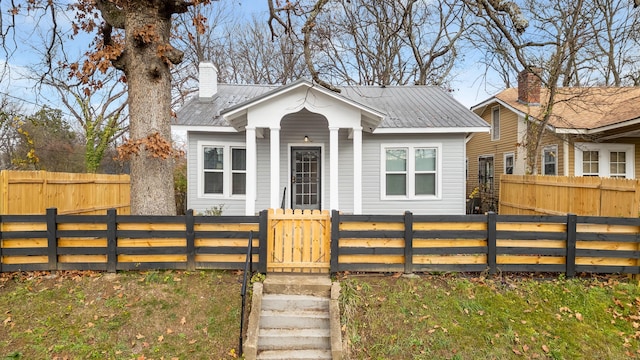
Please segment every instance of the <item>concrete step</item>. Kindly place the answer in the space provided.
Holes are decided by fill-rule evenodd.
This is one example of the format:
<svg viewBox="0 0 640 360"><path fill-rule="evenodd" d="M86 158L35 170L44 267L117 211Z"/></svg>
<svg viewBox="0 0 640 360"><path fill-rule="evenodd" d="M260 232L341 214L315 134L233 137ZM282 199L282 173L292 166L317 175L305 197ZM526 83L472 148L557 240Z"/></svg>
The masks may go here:
<svg viewBox="0 0 640 360"><path fill-rule="evenodd" d="M329 297L330 296L331 280L328 275L316 274L317 275L299 274L269 274L264 281L264 292L274 294L286 294L309 295Z"/></svg>
<svg viewBox="0 0 640 360"><path fill-rule="evenodd" d="M324 311L328 312L329 308L329 298L307 295L269 294L264 294L262 300L262 310L285 311Z"/></svg>
<svg viewBox="0 0 640 360"><path fill-rule="evenodd" d="M327 329L330 327L330 319L328 311L286 311L264 310L261 312L260 323L261 328L265 329L272 328L295 329L295 328L302 329L322 328Z"/></svg>
<svg viewBox="0 0 640 360"><path fill-rule="evenodd" d="M258 335L258 350L331 350L330 333L330 329L260 329Z"/></svg>
<svg viewBox="0 0 640 360"><path fill-rule="evenodd" d="M327 350L266 350L268 351L263 351L258 354L257 359L272 360L314 360L316 359L321 360L328 359L332 359L331 351Z"/></svg>

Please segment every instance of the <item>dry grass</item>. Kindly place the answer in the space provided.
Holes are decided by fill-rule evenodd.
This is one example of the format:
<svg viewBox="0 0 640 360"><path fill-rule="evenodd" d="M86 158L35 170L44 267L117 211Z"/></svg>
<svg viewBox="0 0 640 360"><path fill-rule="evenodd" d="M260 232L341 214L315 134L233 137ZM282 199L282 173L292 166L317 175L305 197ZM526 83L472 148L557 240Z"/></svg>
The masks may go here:
<svg viewBox="0 0 640 360"><path fill-rule="evenodd" d="M239 326L241 277L233 273L209 271L195 272L165 271L110 274L85 272L60 272L54 276L44 273L4 274L0 281L0 359L228 359L237 357Z"/></svg>

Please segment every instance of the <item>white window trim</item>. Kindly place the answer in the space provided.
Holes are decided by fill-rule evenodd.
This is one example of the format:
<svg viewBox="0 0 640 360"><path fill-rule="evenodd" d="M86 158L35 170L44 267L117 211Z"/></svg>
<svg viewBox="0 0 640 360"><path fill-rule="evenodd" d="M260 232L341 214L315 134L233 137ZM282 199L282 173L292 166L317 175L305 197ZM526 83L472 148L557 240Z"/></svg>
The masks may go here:
<svg viewBox="0 0 640 360"><path fill-rule="evenodd" d="M512 157L512 174L515 174L515 154L512 152L508 152L503 154L503 174L507 174L507 165L506 167L508 157Z"/></svg>
<svg viewBox="0 0 640 360"><path fill-rule="evenodd" d="M442 200L442 143L412 143L408 144L398 143L381 143L380 160L380 192L381 200ZM408 150L407 163L407 195L386 195L386 150L394 148L398 149L405 148ZM435 195L415 195L415 149L428 148L436 149L436 178Z"/></svg>
<svg viewBox="0 0 640 360"><path fill-rule="evenodd" d="M541 174L544 175L548 175L546 174L545 153L547 151L553 151L555 154L555 174L551 175L553 176L557 176L558 174L558 146L556 145L550 145L543 147L541 154Z"/></svg>
<svg viewBox="0 0 640 360"><path fill-rule="evenodd" d="M599 177L610 177L610 152L625 152L626 168L626 173L625 175L627 179L635 179L635 144L602 143L575 143L574 146L575 157L574 172L575 176L583 176L583 151L598 151Z"/></svg>
<svg viewBox="0 0 640 360"><path fill-rule="evenodd" d="M209 141L197 141L197 186L198 198L213 199L245 199L247 194L240 194L236 195L232 194L232 178L233 172L231 168L232 164L232 148L241 148L246 149L246 144L239 142L231 142L217 141L213 142ZM223 190L222 194L204 194L204 147L222 147L224 155L223 162Z"/></svg>
<svg viewBox="0 0 640 360"><path fill-rule="evenodd" d="M500 115L500 107L498 106L494 106L491 110L491 130L490 128L491 136L491 141L499 141L500 139L500 124L501 120ZM494 115L497 111L497 127L495 124L495 119L496 117Z"/></svg>

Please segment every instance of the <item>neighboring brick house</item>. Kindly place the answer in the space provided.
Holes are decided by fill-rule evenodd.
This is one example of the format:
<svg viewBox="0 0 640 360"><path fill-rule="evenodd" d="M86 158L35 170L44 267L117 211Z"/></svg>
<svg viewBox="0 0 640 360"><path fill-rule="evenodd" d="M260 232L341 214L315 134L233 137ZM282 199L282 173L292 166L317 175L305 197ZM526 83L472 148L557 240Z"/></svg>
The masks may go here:
<svg viewBox="0 0 640 360"><path fill-rule="evenodd" d="M538 165L535 173L543 175L621 177L626 178L640 178L639 150L640 138L640 87L573 87L557 89L551 117L538 152ZM500 174L526 174L526 158L525 149L522 145L528 128L533 124L539 124L544 106L549 96L548 89L541 87L539 78L532 72L522 71L518 77L518 88L509 88L470 108L491 125L491 133L475 133L469 137L466 148L467 160L467 195L476 187L486 188L484 194L487 201L497 204Z"/></svg>

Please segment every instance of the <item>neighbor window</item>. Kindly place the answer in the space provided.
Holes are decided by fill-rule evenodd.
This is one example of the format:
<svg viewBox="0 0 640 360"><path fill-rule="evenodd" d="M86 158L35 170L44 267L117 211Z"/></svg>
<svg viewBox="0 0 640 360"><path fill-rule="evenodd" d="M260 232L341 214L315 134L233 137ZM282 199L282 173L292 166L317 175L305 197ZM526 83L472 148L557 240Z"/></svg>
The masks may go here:
<svg viewBox="0 0 640 360"><path fill-rule="evenodd" d="M635 159L635 145L631 144L605 143L575 143L575 176L593 176L623 178L635 179L635 172L634 167Z"/></svg>
<svg viewBox="0 0 640 360"><path fill-rule="evenodd" d="M225 196L226 197L233 195L242 195L246 194L246 152L245 147L229 145L200 145L201 152L199 153L200 182L199 186L201 195Z"/></svg>
<svg viewBox="0 0 640 360"><path fill-rule="evenodd" d="M499 140L500 138L500 108L496 106L492 108L492 113L491 134L491 140Z"/></svg>
<svg viewBox="0 0 640 360"><path fill-rule="evenodd" d="M438 157L440 152L438 146L382 146L383 168L383 174L382 178L383 188L383 198L406 198L410 199L415 198L433 197L438 195L439 177L438 167L439 163Z"/></svg>
<svg viewBox="0 0 640 360"><path fill-rule="evenodd" d="M618 178L625 178L626 172L626 152L621 152L611 151L610 154L610 176Z"/></svg>
<svg viewBox="0 0 640 360"><path fill-rule="evenodd" d="M513 174L514 166L514 155L513 153L509 153L504 155L504 173L507 174Z"/></svg>
<svg viewBox="0 0 640 360"><path fill-rule="evenodd" d="M551 146L543 148L543 175L557 175L557 146Z"/></svg>

